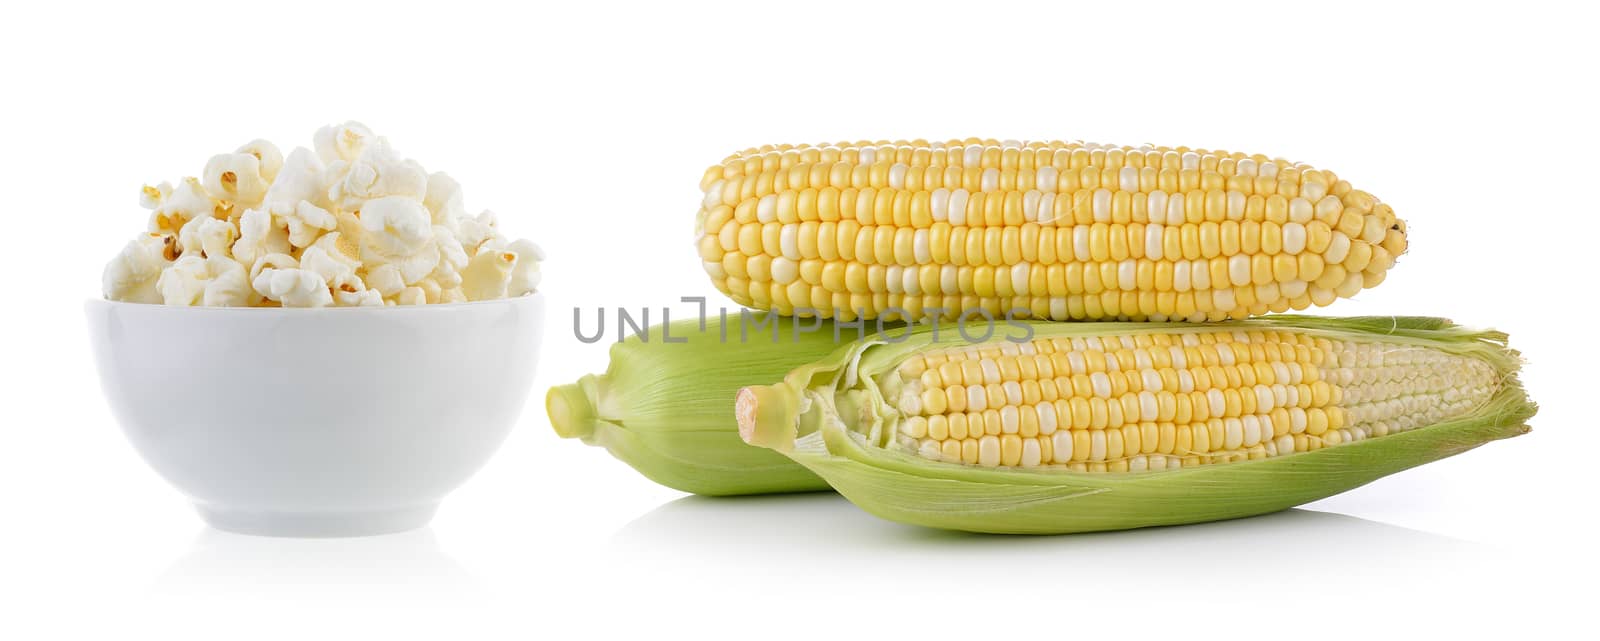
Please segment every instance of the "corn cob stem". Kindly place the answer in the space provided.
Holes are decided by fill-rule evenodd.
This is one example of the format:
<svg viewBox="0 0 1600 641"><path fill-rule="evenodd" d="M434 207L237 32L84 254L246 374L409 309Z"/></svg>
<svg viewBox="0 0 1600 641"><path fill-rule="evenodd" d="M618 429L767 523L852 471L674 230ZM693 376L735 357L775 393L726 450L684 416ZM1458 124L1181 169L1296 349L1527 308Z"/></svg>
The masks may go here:
<svg viewBox="0 0 1600 641"><path fill-rule="evenodd" d="M546 408L552 427L561 438L588 438L592 436L595 428L594 421L598 418L593 399L586 390L595 388L594 375L586 375L577 383L552 386L548 392L546 399Z"/></svg>
<svg viewBox="0 0 1600 641"><path fill-rule="evenodd" d="M779 444L787 432L781 427L796 424L799 412L799 396L792 389L782 386L743 387L737 394L735 410L741 438L749 444L764 447L772 447Z"/></svg>

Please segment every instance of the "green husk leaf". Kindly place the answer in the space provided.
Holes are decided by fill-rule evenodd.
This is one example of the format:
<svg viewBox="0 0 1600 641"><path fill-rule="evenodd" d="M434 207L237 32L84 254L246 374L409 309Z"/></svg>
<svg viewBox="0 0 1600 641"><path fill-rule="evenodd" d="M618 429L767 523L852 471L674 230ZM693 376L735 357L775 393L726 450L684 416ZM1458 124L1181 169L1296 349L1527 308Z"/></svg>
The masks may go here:
<svg viewBox="0 0 1600 641"><path fill-rule="evenodd" d="M1505 346L1505 334L1462 328L1442 319L1419 317L1326 318L1302 316L1277 316L1214 325L1242 329L1293 329L1346 339L1382 340L1429 347L1485 360L1501 375L1502 387L1491 399L1471 413L1425 427L1323 449L1251 461L1144 472L1074 472L1069 470L988 468L928 460L882 446L890 437L871 423L888 412L870 379L897 366L905 357L933 346L960 342L953 332L936 338L923 329L901 344L865 341L842 348L818 363L797 369L780 384L740 391L750 405L784 399L799 408L787 423L771 419L748 427L751 442L778 449L828 481L836 490L866 511L891 520L936 528L997 533L1052 534L1182 524L1252 516L1281 510L1352 489L1381 477L1529 431L1525 423L1536 411L1516 378L1519 356ZM1128 332L1129 325L1105 323L1057 324L1029 324L1037 338ZM1155 323L1138 325L1140 331L1177 331L1193 325Z"/></svg>
<svg viewBox="0 0 1600 641"><path fill-rule="evenodd" d="M547 393L546 406L554 430L564 438L578 438L590 445L602 447L653 481L678 490L705 495L733 495L827 490L828 485L805 467L776 452L746 444L740 439L733 411L735 394L742 386L776 382L793 368L825 357L842 343L857 338L857 330L842 328L837 342L833 323L798 320L752 313L748 328L738 314L707 319L703 330L697 318L652 326L644 337L630 337L611 346L609 367L604 374L585 376L576 383L555 386ZM769 320L779 327L776 339L773 333Z"/></svg>

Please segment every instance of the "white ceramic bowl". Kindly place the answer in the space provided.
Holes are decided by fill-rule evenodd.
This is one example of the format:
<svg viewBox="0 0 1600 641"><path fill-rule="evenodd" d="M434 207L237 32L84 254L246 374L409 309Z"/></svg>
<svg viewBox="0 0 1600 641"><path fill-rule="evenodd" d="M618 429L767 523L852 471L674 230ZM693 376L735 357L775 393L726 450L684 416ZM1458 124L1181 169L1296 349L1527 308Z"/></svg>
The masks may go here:
<svg viewBox="0 0 1600 641"><path fill-rule="evenodd" d="M472 475L502 443L523 407L532 382L543 329L544 301L538 294L514 299L412 307L307 309L191 308L91 300L85 305L104 392L116 417L139 454L162 476L193 500L203 518L215 528L249 534L288 536L358 536L400 531L426 525L442 498Z"/></svg>

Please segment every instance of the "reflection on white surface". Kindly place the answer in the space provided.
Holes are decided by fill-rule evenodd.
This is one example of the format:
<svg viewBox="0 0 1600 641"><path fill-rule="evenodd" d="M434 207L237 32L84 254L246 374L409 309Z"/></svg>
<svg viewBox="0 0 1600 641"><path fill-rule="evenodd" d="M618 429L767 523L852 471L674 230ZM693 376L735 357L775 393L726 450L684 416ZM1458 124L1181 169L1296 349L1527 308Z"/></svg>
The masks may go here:
<svg viewBox="0 0 1600 641"><path fill-rule="evenodd" d="M610 542L617 555L643 563L670 563L677 558L704 571L737 578L742 574L816 578L850 576L863 588L904 586L908 580L924 589L970 589L974 576L1003 577L1009 586L1045 585L1068 594L1083 589L1082 596L1104 598L1096 589L1127 588L1147 593L1214 595L1218 589L1241 589L1271 601L1272 590L1311 591L1329 595L1404 592L1430 584L1460 568L1508 563L1498 548L1343 515L1298 509L1247 519L1186 526L1064 536L1006 536L957 533L896 524L868 515L833 493L726 499L688 497L668 503L622 528Z"/></svg>
<svg viewBox="0 0 1600 641"><path fill-rule="evenodd" d="M309 596L347 594L355 590L369 595L431 599L453 599L473 595L479 588L478 581L442 549L430 527L384 536L320 539L282 538L239 535L207 528L198 535L187 552L171 564L156 580L153 588L156 594L273 597L301 600Z"/></svg>

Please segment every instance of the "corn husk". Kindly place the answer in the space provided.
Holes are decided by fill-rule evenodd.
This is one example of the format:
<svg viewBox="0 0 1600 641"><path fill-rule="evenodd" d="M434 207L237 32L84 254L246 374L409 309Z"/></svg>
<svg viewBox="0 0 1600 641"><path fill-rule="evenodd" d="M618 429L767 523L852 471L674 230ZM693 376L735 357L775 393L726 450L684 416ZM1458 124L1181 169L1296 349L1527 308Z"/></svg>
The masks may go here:
<svg viewBox="0 0 1600 641"><path fill-rule="evenodd" d="M747 328L738 314L708 319L703 331L697 319L675 321L664 335L664 324L650 327L646 338L630 337L611 346L609 366L604 374L584 376L574 384L553 386L547 394L547 410L552 426L562 438L578 438L590 445L602 447L650 479L672 488L701 495L736 495L824 490L827 484L803 466L774 451L747 445L739 438L733 410L735 394L742 386L778 382L791 369L822 358L858 337L856 329L840 328L838 341L832 322L767 316L753 313ZM769 323L759 330L754 327L770 321L779 325L776 339Z"/></svg>
<svg viewBox="0 0 1600 641"><path fill-rule="evenodd" d="M1339 339L1375 340L1427 347L1484 360L1499 374L1502 385L1491 399L1469 413L1433 425L1318 450L1248 461L1142 472L1076 472L1064 469L987 468L929 460L883 447L889 437L881 421L893 412L872 381L918 351L963 340L948 329L937 340L925 329L896 344L873 339L862 340L790 373L780 384L743 389L738 398L741 434L748 442L780 451L822 477L853 503L882 518L929 527L991 533L1054 534L1194 523L1270 513L1330 496L1409 468L1467 451L1490 441L1524 434L1535 409L1516 378L1520 357L1505 346L1505 334L1462 328L1442 319L1418 317L1323 318L1302 316L1280 316L1210 325L1238 329L1291 329ZM1030 323L1036 338L1128 332L1130 325L1110 323L1056 324ZM1166 332L1196 329L1194 325L1154 323L1137 325L1137 331Z"/></svg>

